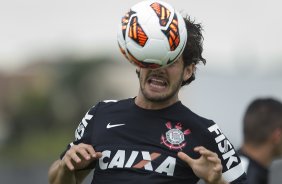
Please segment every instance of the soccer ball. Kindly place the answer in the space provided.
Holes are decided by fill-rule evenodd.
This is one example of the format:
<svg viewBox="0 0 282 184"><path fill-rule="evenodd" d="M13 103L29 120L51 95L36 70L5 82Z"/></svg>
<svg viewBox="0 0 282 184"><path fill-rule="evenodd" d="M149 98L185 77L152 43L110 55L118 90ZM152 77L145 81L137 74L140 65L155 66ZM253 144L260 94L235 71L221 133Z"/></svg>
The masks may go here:
<svg viewBox="0 0 282 184"><path fill-rule="evenodd" d="M133 64L143 68L155 69L167 66L177 60L182 53L185 47L187 39L187 31L183 17L169 4L161 1L151 0L145 0L131 7L130 11L123 17L119 26L117 37L119 47L123 55Z"/></svg>

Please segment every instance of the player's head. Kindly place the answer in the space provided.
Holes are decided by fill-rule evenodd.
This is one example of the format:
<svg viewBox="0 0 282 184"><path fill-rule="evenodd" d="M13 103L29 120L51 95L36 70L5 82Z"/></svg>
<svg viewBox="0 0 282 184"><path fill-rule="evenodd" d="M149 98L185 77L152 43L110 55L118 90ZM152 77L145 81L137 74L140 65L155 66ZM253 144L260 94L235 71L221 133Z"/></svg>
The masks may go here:
<svg viewBox="0 0 282 184"><path fill-rule="evenodd" d="M244 142L248 144L251 144L255 146L259 146L266 143L270 142L274 144L277 148L276 147L277 154L282 154L282 103L276 99L270 98L261 98L253 101L248 107L245 113L243 120L243 124Z"/></svg>
<svg viewBox="0 0 282 184"><path fill-rule="evenodd" d="M204 38L202 34L202 25L198 23L195 23L195 21L191 20L189 16L185 17L183 17L186 25L188 38L183 52L181 56L184 63L184 67L191 66L189 65L193 65L195 66L201 62L206 65L206 60L204 59L202 55L203 49L203 40ZM195 80L195 70L193 70L193 72L191 76L188 80L183 81L181 85L182 86L189 84L194 80ZM139 70L136 70L138 77L140 76Z"/></svg>
<svg viewBox="0 0 282 184"><path fill-rule="evenodd" d="M186 25L188 38L187 39L186 45L184 50L182 56L181 56L184 62L184 67L191 65L191 64L196 65L200 62L206 63L206 61L203 57L202 55L203 49L203 41L202 28L201 24L196 23L190 19L190 17L186 16L188 17L184 17L184 20ZM195 69L191 77L187 80L182 82L182 86L183 86L190 83L194 80L195 80Z"/></svg>

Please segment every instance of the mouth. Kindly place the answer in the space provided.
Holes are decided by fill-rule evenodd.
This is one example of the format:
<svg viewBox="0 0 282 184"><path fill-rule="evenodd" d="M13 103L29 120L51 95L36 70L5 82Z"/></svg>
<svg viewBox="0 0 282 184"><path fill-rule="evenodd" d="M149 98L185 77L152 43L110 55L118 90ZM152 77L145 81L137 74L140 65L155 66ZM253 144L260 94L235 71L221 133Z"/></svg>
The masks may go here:
<svg viewBox="0 0 282 184"><path fill-rule="evenodd" d="M166 88L168 86L168 82L165 78L153 76L152 76L150 77L149 77L147 81L149 85L152 89L160 90Z"/></svg>

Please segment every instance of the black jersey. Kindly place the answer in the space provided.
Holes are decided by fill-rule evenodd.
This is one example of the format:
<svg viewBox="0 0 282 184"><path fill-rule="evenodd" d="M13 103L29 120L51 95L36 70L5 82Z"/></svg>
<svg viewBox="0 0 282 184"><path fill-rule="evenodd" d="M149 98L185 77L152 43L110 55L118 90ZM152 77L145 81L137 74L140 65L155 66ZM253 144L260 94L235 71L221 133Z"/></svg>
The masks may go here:
<svg viewBox="0 0 282 184"><path fill-rule="evenodd" d="M245 175L240 160L233 147L229 141L214 122L201 117L192 112L180 102L178 102L166 108L158 110L148 110L140 108L135 103L133 98L119 101L107 101L101 102L89 110L82 120L75 132L76 140L69 145L84 143L92 145L96 151L102 152L102 157L91 165L95 169L92 183L99 184L160 184L170 183L185 184L195 184L199 179L193 172L191 168L177 157L177 153L181 150L193 158L199 158L199 154L193 151L194 147L199 146L203 146L212 151L217 153L222 162L223 168L223 176L225 180L234 183L244 183Z"/></svg>
<svg viewBox="0 0 282 184"><path fill-rule="evenodd" d="M238 153L242 161L242 164L244 169L247 174L247 183L250 184L266 184L268 183L269 169L263 166L259 163L246 154L241 150L239 150Z"/></svg>

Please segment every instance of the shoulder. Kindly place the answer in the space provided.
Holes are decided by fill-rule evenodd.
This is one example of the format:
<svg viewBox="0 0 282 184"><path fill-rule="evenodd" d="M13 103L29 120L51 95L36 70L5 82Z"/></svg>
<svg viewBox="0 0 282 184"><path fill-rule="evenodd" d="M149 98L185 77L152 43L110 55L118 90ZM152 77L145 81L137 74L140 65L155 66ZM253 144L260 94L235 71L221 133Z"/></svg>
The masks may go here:
<svg viewBox="0 0 282 184"><path fill-rule="evenodd" d="M90 109L89 112L92 114L96 112L97 111L109 110L117 108L123 108L128 107L128 105L132 102L132 98L127 98L129 99L115 100L104 100L99 102Z"/></svg>
<svg viewBox="0 0 282 184"><path fill-rule="evenodd" d="M267 173L268 171L268 169L259 163L250 156L242 151L240 148L238 151L237 151L240 157L242 164L243 167L246 173L249 175L252 173L255 173L255 175L260 174Z"/></svg>
<svg viewBox="0 0 282 184"><path fill-rule="evenodd" d="M182 110L182 116L183 124L184 126L189 128L193 133L194 137L196 138L198 142L204 146L209 146L214 145L214 147L217 147L217 143L223 140L220 140L225 138L224 134L223 133L217 123L211 119L209 119L200 115L195 113L185 106L183 104ZM217 138L219 135L222 139ZM180 115L176 117L180 117L181 115Z"/></svg>
<svg viewBox="0 0 282 184"><path fill-rule="evenodd" d="M198 145L203 146L209 150L216 153L221 160L223 168L223 176L228 182L235 183L241 183L245 180L245 176L243 168L242 168L240 159L237 154L232 144L225 135L222 131L217 123L210 119L201 116L193 112L184 106L182 109L186 112L185 118L189 124L186 124L191 127L191 131L193 135L193 139L197 140Z"/></svg>
<svg viewBox="0 0 282 184"><path fill-rule="evenodd" d="M194 112L190 109L184 105L182 103L180 107L178 108L182 110L179 110L179 117L183 116L187 121L187 122L191 122L193 125L197 125L197 127L203 130L204 129L208 130L208 128L216 124L213 120L209 119L198 114Z"/></svg>

